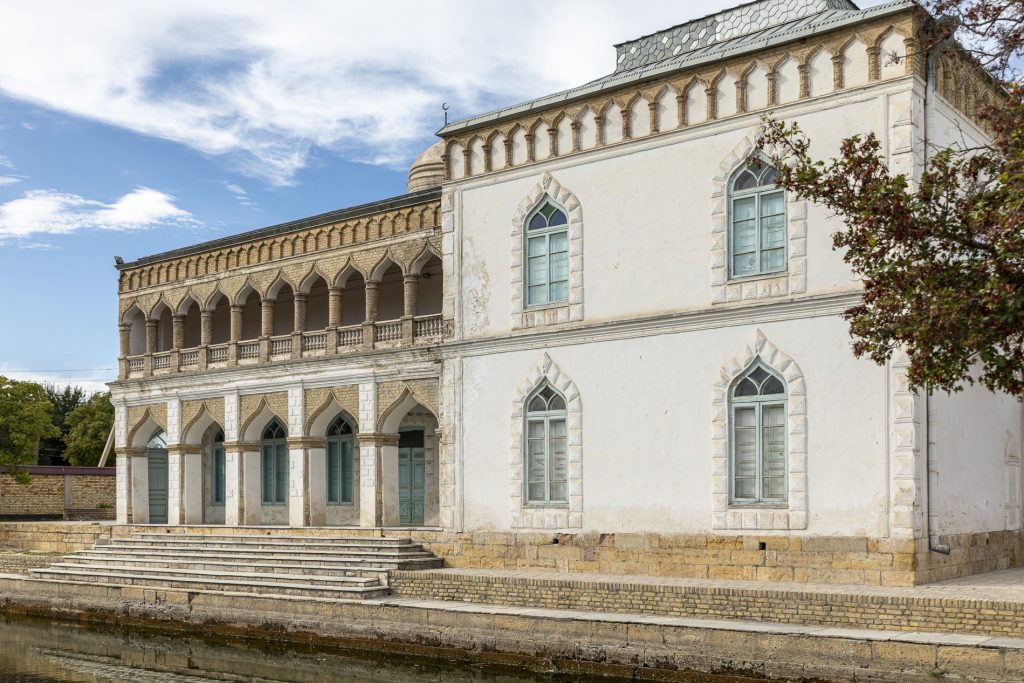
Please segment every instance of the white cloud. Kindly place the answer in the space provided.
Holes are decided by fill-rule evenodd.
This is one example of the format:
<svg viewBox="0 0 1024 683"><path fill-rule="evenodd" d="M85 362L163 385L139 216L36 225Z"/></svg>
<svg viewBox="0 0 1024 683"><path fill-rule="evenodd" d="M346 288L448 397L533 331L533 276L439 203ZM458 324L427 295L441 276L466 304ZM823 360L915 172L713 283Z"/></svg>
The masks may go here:
<svg viewBox="0 0 1024 683"><path fill-rule="evenodd" d="M93 4L69 0L53 3L6 3L0 30L0 93L64 112L182 143L209 155L225 155L239 171L275 184L290 184L316 148L374 164L404 165L422 150L415 148L442 124L441 104L448 101L453 119L476 114L490 105L510 103L586 82L614 69L614 44L735 4L740 0L656 0L636 6L611 0L527 0L513 4L491 0L452 0L441 4L410 0L364 3L311 0L277 3L268 0L109 2L98 12Z"/></svg>
<svg viewBox="0 0 1024 683"><path fill-rule="evenodd" d="M16 183L21 182L21 178L10 176L0 176L0 186L2 186Z"/></svg>
<svg viewBox="0 0 1024 683"><path fill-rule="evenodd" d="M84 198L78 195L50 190L36 190L25 192L22 197L0 205L0 242L7 238L23 238L38 234L65 234L85 229L127 230L151 228L159 225L196 223L189 212L176 206L174 197L150 188L139 187L110 204Z"/></svg>
<svg viewBox="0 0 1024 683"><path fill-rule="evenodd" d="M0 155L0 168L14 169L14 167L8 156Z"/></svg>

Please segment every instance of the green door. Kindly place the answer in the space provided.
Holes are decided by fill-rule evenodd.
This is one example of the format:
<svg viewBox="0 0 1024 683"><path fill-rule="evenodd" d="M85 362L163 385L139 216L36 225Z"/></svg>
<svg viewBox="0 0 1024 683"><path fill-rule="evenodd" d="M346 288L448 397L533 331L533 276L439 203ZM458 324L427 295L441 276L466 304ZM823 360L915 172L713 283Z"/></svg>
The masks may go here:
<svg viewBox="0 0 1024 683"><path fill-rule="evenodd" d="M148 472L149 508L149 522L155 524L166 524L168 520L168 453L165 447L166 443L162 432L156 435L151 439L147 454Z"/></svg>
<svg viewBox="0 0 1024 683"><path fill-rule="evenodd" d="M419 430L399 432L399 501L401 525L422 526L424 522L425 472L424 431Z"/></svg>

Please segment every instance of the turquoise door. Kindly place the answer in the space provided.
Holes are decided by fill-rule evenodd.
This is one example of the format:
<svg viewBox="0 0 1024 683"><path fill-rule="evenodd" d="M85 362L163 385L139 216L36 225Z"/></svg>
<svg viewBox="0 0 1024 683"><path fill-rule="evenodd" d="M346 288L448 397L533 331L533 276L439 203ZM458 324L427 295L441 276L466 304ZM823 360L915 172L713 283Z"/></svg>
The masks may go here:
<svg viewBox="0 0 1024 683"><path fill-rule="evenodd" d="M148 449L148 475L150 523L157 524L166 524L168 520L168 455L165 449Z"/></svg>
<svg viewBox="0 0 1024 683"><path fill-rule="evenodd" d="M399 446L399 504L401 525L422 526L424 522L425 478L424 430L400 431Z"/></svg>

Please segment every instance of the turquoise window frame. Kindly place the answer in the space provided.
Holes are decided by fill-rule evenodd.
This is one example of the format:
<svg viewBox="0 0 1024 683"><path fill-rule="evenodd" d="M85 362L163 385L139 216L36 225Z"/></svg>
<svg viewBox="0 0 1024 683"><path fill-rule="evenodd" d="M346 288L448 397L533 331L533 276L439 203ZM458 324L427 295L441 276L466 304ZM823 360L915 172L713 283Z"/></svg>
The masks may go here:
<svg viewBox="0 0 1024 683"><path fill-rule="evenodd" d="M788 404L788 392L784 379L758 360L739 376L730 389L729 398L729 495L730 505L735 506L755 505L760 506L785 506L788 502L788 488L789 450L788 435L789 427ZM783 456L783 478L782 485L783 495L779 497L766 497L763 492L764 466L764 411L771 408L780 408L783 416L781 427L783 434L782 452ZM738 440L737 433L737 410L753 409L755 414L755 496L741 498L736 496L736 448ZM752 396L735 396L735 391L739 384L753 372L757 368L762 368L769 376L777 379L783 385L784 393Z"/></svg>
<svg viewBox="0 0 1024 683"><path fill-rule="evenodd" d="M285 437L269 439L265 438L261 440L261 496L262 504L268 506L283 506L287 504L288 490L288 457L287 442ZM275 421L264 430L264 434L276 425L282 435L286 433L283 427Z"/></svg>
<svg viewBox="0 0 1024 683"><path fill-rule="evenodd" d="M327 504L332 505L354 505L354 438L350 435L328 437L326 441L327 493Z"/></svg>
<svg viewBox="0 0 1024 683"><path fill-rule="evenodd" d="M213 442L212 452L213 460L213 483L212 500L215 505L221 505L225 504L226 494L226 455L223 442Z"/></svg>
<svg viewBox="0 0 1024 683"><path fill-rule="evenodd" d="M729 277L733 280L759 277L786 272L788 268L788 211L785 190L773 185L760 185L756 187L737 191L732 188L739 176L751 168L751 163L746 163L731 175L727 186L729 214L728 219L728 247L727 252ZM755 253L755 269L750 272L737 273L735 265L737 240L735 235L737 219L736 203L750 199L754 199L754 213L756 244L753 252L742 252L743 254ZM775 268L764 267L763 253L779 248L766 246L763 241L764 231L762 224L762 203L765 198L781 196L782 211L781 218L783 228L782 253L782 264ZM761 161L758 172L763 173L771 165L766 161Z"/></svg>
<svg viewBox="0 0 1024 683"><path fill-rule="evenodd" d="M567 409L543 410L530 410L529 405L546 387L566 405L565 396L546 383L539 387L528 396L524 405L525 419L524 423L523 446L524 459L523 490L524 501L527 507L567 507L569 499L568 451L569 447ZM564 437L565 480L552 479L553 460L552 455L552 424L561 422ZM543 450L542 455L544 467L544 482L531 479L531 459L533 455L530 448L531 428L533 424L542 425L542 436ZM532 496L530 489L530 485L543 483L544 497ZM559 498L552 495L553 484L561 484L565 491L564 497Z"/></svg>
<svg viewBox="0 0 1024 683"><path fill-rule="evenodd" d="M570 243L568 213L564 208L546 196L535 209L528 214L523 227L524 239L523 264L524 272L523 283L526 308L539 308L567 304L569 299L570 279ZM530 230L529 226L534 217L548 204L565 216L566 223L554 226ZM533 280L533 270L531 266L531 259L545 259L544 282ZM552 253L551 248L552 237L562 236L565 242L565 250ZM553 298L551 293L553 285L564 285L564 296ZM531 242L543 243L543 252L531 256L531 244ZM558 266L564 267L565 277L556 280L551 277ZM543 287L543 300L533 294L532 289Z"/></svg>

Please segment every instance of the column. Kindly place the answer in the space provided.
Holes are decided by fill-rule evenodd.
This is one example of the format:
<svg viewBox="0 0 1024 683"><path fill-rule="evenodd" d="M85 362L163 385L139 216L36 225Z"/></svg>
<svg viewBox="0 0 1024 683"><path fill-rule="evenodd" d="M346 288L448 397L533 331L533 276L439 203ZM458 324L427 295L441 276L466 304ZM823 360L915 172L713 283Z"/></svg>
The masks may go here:
<svg viewBox="0 0 1024 683"><path fill-rule="evenodd" d="M402 327L402 344L410 347L414 341L414 325L413 318L417 314L418 304L418 295L419 275L415 274L406 274L403 278L404 312L401 323Z"/></svg>
<svg viewBox="0 0 1024 683"><path fill-rule="evenodd" d="M293 320L292 358L301 358L303 334L306 330L307 326L307 294L297 291L294 293Z"/></svg>
<svg viewBox="0 0 1024 683"><path fill-rule="evenodd" d="M261 462L259 444L253 444L245 443L241 459L242 501L243 514L241 523L245 525L259 525L262 521L262 495Z"/></svg>
<svg viewBox="0 0 1024 683"><path fill-rule="evenodd" d="M245 509L244 504L244 486L242 462L244 455L242 444L235 442L225 443L225 526L240 526L244 524Z"/></svg>
<svg viewBox="0 0 1024 683"><path fill-rule="evenodd" d="M275 300L270 298L262 300L261 309L261 336L268 337L273 335L274 319L274 314Z"/></svg>
<svg viewBox="0 0 1024 683"><path fill-rule="evenodd" d="M202 310L201 313L200 346L207 346L211 344L212 340L213 311L209 310Z"/></svg>
<svg viewBox="0 0 1024 683"><path fill-rule="evenodd" d="M325 440L321 438L306 439L306 457L308 497L308 522L310 526L327 526L327 482L325 474L327 470Z"/></svg>
<svg viewBox="0 0 1024 683"><path fill-rule="evenodd" d="M361 527L379 527L378 460L378 450L375 438L376 413L377 405L376 382L370 381L359 384L359 414L358 419L360 431L357 437L359 452L359 515Z"/></svg>
<svg viewBox="0 0 1024 683"><path fill-rule="evenodd" d="M186 524L198 525L204 523L204 512L205 500L203 482L203 458L200 446L186 446L182 451L182 518L181 523Z"/></svg>
<svg viewBox="0 0 1024 683"><path fill-rule="evenodd" d="M240 341L242 334L243 319L242 318L243 306L236 304L230 304L230 341L234 343Z"/></svg>
<svg viewBox="0 0 1024 683"><path fill-rule="evenodd" d="M148 458L146 449L130 449L131 457L131 492L132 522L136 524L149 524L149 518Z"/></svg>
<svg viewBox="0 0 1024 683"><path fill-rule="evenodd" d="M398 446L399 435L379 435L377 441L379 481L378 485L381 525L385 527L394 527L399 526L400 520L399 497Z"/></svg>
<svg viewBox="0 0 1024 683"><path fill-rule="evenodd" d="M343 290L338 287L331 287L329 290L329 296L328 327L338 327L342 325L342 320Z"/></svg>
<svg viewBox="0 0 1024 683"><path fill-rule="evenodd" d="M146 331L146 353L151 354L157 352L158 346L158 331L159 321L155 319L147 319L145 323Z"/></svg>
<svg viewBox="0 0 1024 683"><path fill-rule="evenodd" d="M298 436L298 438L288 438L288 526L293 527L303 527L308 526L309 514L308 498L306 494L307 486L306 440Z"/></svg>
<svg viewBox="0 0 1024 683"><path fill-rule="evenodd" d="M127 357L130 353L130 326L125 324L121 324L118 326L119 336L119 354L121 358Z"/></svg>
<svg viewBox="0 0 1024 683"><path fill-rule="evenodd" d="M369 280L365 282L365 320L363 324L363 344L365 348L373 348L374 340L375 323L378 319L379 315L379 282Z"/></svg>
<svg viewBox="0 0 1024 683"><path fill-rule="evenodd" d="M130 484L131 480L131 464L132 458L126 454L126 448L118 448L115 455L116 459L116 519L119 524L126 524L130 523L132 489Z"/></svg>
<svg viewBox="0 0 1024 683"><path fill-rule="evenodd" d="M174 314L172 317L172 348L176 350L184 348L185 326L185 315L181 314Z"/></svg>
<svg viewBox="0 0 1024 683"><path fill-rule="evenodd" d="M167 525L178 525L182 523L182 485L181 481L182 465L182 448L177 445L168 445L168 486Z"/></svg>

